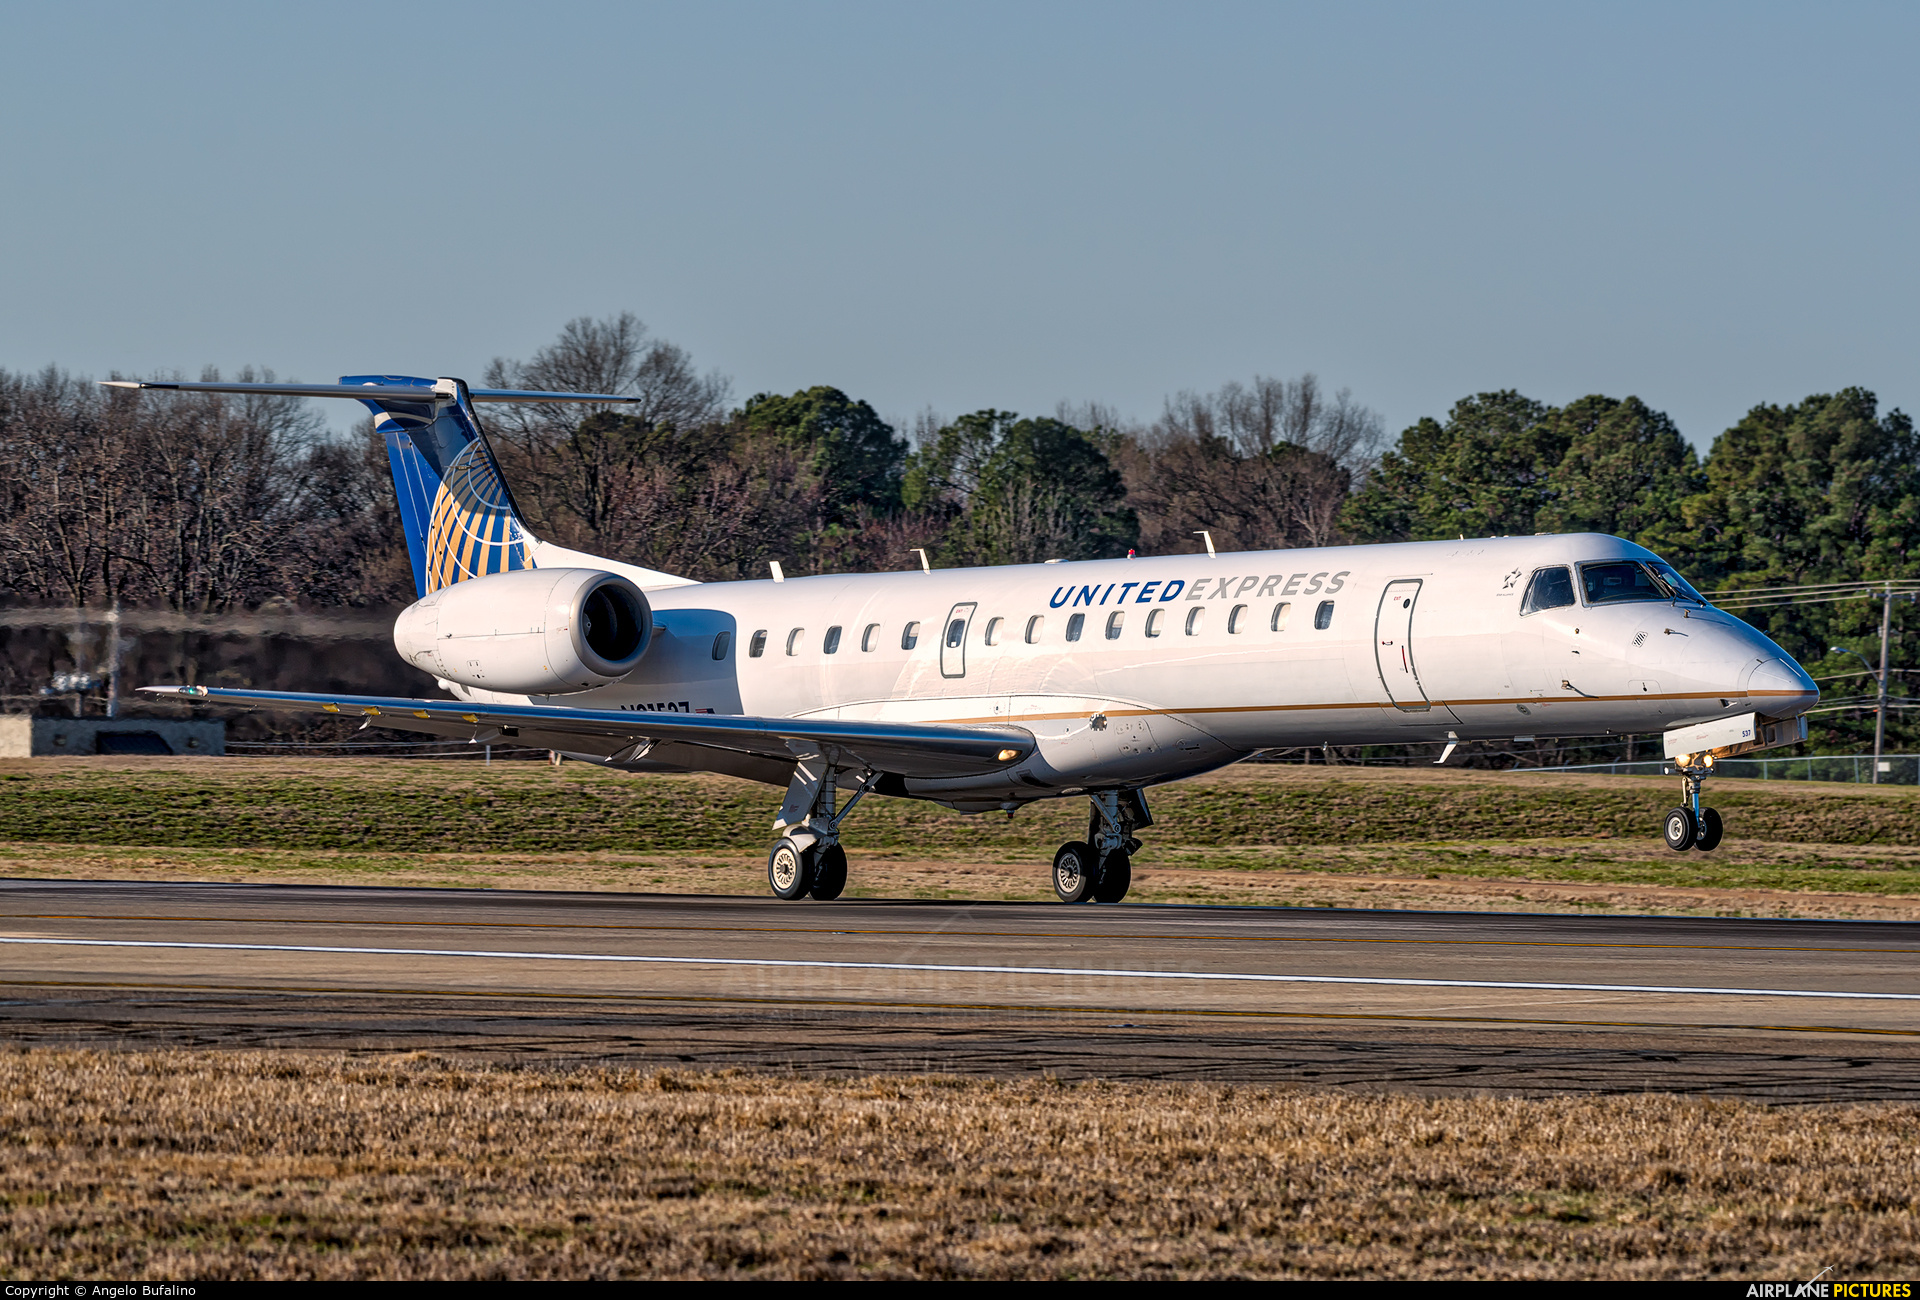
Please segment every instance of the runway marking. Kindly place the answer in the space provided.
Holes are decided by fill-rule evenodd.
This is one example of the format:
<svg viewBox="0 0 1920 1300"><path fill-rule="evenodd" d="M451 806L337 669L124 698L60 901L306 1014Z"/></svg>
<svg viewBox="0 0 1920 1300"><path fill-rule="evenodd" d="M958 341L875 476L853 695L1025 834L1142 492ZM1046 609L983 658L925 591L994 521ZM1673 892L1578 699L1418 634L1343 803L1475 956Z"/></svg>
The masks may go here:
<svg viewBox="0 0 1920 1300"><path fill-rule="evenodd" d="M1014 931L795 926L689 925L569 922L334 919L317 917L239 917L225 916L28 913L0 913L1 918L24 920L114 921L261 925L311 925L407 928L574 930L587 932L738 933L835 936L966 937L1024 938L1066 941L1085 939L1273 943L1330 943L1431 946L1503 946L1549 948L1806 953L1920 954L1920 948L1641 942L1593 940L1459 939L1321 935L1246 935L1198 933L1134 933L1083 931Z"/></svg>
<svg viewBox="0 0 1920 1300"><path fill-rule="evenodd" d="M1327 1012L1226 1008L1172 1008L1121 1005L1037 1006L1023 1003L947 1002L814 996L779 997L738 995L563 992L479 989L278 984L248 985L150 981L0 980L0 988L38 988L230 994L429 997L491 1001L643 1003L657 1006L831 1008L981 1012L1001 1012L1027 1017L1039 1015L1077 1018L1115 1014L1163 1019L1323 1021L1596 1029L1769 1032L1920 1039L1920 1031L1868 1026L1625 1021L1502 1016L1486 1014L1435 1014L1348 1011Z"/></svg>
<svg viewBox="0 0 1920 1300"><path fill-rule="evenodd" d="M1920 994L1698 986L1643 985L1249 973L1121 970L1102 968L846 961L567 953L501 950L446 950L341 946L249 944L185 941L156 941L26 937L0 937L0 944L33 946L368 955L631 964L1025 975L1296 984L1672 994L1710 996L1920 1001Z"/></svg>

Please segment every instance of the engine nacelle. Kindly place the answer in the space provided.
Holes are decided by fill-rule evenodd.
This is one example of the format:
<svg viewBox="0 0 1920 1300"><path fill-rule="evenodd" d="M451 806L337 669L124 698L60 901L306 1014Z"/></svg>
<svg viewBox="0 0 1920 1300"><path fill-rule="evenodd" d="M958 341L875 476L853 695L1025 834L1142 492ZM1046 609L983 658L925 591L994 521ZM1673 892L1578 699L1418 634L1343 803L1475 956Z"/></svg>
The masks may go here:
<svg viewBox="0 0 1920 1300"><path fill-rule="evenodd" d="M441 679L495 692L532 695L562 694L611 685L635 670L652 639L651 609L641 590L627 578L599 570L569 568L520 570L465 580L431 593L400 613L394 628L394 645L404 660Z"/></svg>

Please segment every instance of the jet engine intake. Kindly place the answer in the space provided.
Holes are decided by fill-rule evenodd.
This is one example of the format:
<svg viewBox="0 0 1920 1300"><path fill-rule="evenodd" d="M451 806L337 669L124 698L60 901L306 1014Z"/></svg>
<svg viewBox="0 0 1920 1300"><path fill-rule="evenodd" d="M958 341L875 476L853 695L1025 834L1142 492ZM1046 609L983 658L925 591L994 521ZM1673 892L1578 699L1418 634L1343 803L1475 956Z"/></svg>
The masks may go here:
<svg viewBox="0 0 1920 1300"><path fill-rule="evenodd" d="M651 609L642 591L627 578L599 570L569 568L520 570L465 580L431 593L402 612L394 627L394 645L404 660L438 678L494 692L533 695L566 694L614 684L633 672L648 648L652 631Z"/></svg>

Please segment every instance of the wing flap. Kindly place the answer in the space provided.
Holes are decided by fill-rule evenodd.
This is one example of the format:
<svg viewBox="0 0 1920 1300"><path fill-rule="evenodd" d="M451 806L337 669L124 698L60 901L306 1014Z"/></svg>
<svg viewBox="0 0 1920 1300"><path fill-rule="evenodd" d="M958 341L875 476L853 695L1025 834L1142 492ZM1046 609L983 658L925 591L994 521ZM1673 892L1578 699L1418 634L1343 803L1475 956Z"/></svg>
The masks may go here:
<svg viewBox="0 0 1920 1300"><path fill-rule="evenodd" d="M789 762L802 753L825 752L834 760L921 779L988 774L1026 760L1037 747L1031 732L1018 728L577 709L536 705L471 704L458 701L276 692L194 686L148 686L140 692L230 707L310 712L375 719L381 727L466 739L515 738L541 747L604 754L618 761L643 757L644 746L672 744L675 765L705 749Z"/></svg>

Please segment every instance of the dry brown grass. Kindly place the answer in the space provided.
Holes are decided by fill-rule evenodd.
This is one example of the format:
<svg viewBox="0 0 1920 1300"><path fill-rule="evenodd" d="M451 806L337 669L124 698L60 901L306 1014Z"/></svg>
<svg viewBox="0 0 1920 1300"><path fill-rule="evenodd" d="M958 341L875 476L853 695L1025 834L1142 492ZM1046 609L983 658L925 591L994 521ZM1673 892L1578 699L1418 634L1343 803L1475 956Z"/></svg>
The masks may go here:
<svg viewBox="0 0 1920 1300"><path fill-rule="evenodd" d="M35 1051L0 1054L0 1268L10 1276L131 1278L740 1276L1063 1277L1806 1277L1831 1266L1830 1279L1912 1274L1920 1260L1913 1105L1792 1109L1667 1097L1439 1100L1203 1085L964 1081L936 1078L807 1079L753 1075L497 1069L420 1056Z"/></svg>

